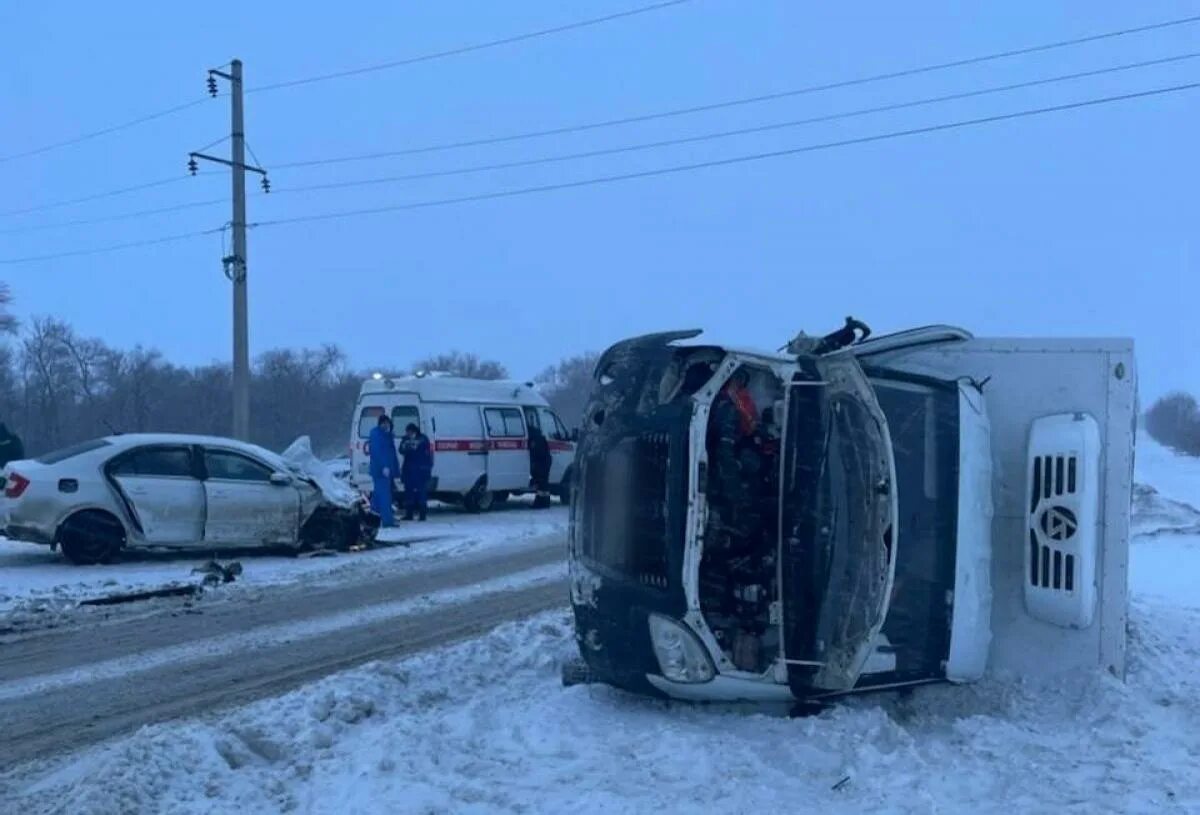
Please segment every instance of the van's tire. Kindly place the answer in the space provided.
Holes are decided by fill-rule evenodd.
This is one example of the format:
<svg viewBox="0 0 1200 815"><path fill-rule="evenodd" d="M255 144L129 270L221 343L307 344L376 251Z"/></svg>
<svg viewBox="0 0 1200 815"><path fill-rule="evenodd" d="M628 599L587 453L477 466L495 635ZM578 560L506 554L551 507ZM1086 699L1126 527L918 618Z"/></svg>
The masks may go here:
<svg viewBox="0 0 1200 815"><path fill-rule="evenodd" d="M511 495L508 491L498 491L493 494L493 498L494 504L498 506L506 503L510 499Z"/></svg>
<svg viewBox="0 0 1200 815"><path fill-rule="evenodd" d="M573 497L572 480L573 476L572 471L568 468L563 478L556 488L556 496L562 504L568 506L571 504Z"/></svg>
<svg viewBox="0 0 1200 815"><path fill-rule="evenodd" d="M66 558L75 565L92 565L112 562L126 543L125 529L118 518L101 510L84 510L71 516L58 528L57 540Z"/></svg>
<svg viewBox="0 0 1200 815"><path fill-rule="evenodd" d="M479 513L486 512L492 509L495 503L496 494L488 490L484 486L480 485L473 489L465 495L463 500L464 506L468 512L475 513Z"/></svg>

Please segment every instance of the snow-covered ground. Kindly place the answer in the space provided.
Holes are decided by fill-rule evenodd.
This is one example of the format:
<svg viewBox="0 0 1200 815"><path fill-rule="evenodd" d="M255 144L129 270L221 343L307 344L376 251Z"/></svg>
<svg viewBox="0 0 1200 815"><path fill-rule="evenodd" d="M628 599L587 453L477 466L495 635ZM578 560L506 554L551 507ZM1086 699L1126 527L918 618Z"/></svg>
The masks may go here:
<svg viewBox="0 0 1200 815"><path fill-rule="evenodd" d="M558 812L779 811L932 813L1089 812L1200 812L1200 536L1190 531L1190 507L1158 505L1157 533L1134 543L1129 673L1127 682L1092 674L1070 682L986 682L970 687L928 686L908 695L864 698L810 719L655 703L601 687L560 687L557 665L574 650L569 618L561 612L502 627L484 638L395 663L380 663L328 678L302 690L200 721L149 727L126 739L26 771L0 785L13 811L75 813L281 811L312 813ZM1143 438L1139 445L1138 478L1174 500L1200 504L1200 460L1178 458Z"/></svg>
<svg viewBox="0 0 1200 815"><path fill-rule="evenodd" d="M307 558L243 551L217 554L218 561L239 560L244 570L236 582L219 587L213 594L231 595L282 584L348 579L383 568L395 569L434 559L450 558L485 549L516 548L532 540L567 529L567 509L558 506L546 511L534 511L516 500L510 505L485 515L471 515L451 507L434 507L427 523L407 523L379 533L380 549ZM126 553L118 564L74 567L58 552L51 552L48 547L0 539L0 632L52 624L72 615L80 600L130 591L139 591L200 582L203 576L192 571L214 555L208 550L166 553Z"/></svg>

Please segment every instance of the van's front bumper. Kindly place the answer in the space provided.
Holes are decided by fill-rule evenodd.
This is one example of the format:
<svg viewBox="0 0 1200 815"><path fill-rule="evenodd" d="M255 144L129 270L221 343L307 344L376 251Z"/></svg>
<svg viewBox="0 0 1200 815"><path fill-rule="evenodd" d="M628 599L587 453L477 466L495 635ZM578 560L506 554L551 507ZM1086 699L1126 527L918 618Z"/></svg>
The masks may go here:
<svg viewBox="0 0 1200 815"><path fill-rule="evenodd" d="M656 674L647 674L644 679L657 690L672 699L693 702L709 702L726 703L749 702L760 704L769 703L789 704L796 701L788 686L766 681L718 675L708 682L698 683L685 683L675 682Z"/></svg>

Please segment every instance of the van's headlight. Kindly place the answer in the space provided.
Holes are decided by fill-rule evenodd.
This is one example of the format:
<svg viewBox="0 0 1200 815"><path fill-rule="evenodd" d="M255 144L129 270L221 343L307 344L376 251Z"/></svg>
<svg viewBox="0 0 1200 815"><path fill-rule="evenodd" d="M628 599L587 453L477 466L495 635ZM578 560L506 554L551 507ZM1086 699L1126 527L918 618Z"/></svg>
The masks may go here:
<svg viewBox="0 0 1200 815"><path fill-rule="evenodd" d="M710 681L715 673L712 663L702 644L693 633L679 622L657 614L649 614L648 621L653 646L663 676L672 681L686 683L700 683Z"/></svg>

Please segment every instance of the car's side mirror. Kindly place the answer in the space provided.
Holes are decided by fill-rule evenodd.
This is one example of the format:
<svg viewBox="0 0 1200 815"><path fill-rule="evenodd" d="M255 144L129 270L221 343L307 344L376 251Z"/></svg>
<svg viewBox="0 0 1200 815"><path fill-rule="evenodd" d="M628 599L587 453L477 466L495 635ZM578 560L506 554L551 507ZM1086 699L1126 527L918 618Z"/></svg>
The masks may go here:
<svg viewBox="0 0 1200 815"><path fill-rule="evenodd" d="M292 484L292 477L286 473L278 472L271 473L270 480L271 485L280 486L287 486Z"/></svg>

